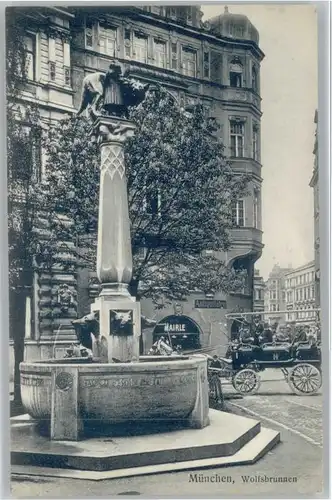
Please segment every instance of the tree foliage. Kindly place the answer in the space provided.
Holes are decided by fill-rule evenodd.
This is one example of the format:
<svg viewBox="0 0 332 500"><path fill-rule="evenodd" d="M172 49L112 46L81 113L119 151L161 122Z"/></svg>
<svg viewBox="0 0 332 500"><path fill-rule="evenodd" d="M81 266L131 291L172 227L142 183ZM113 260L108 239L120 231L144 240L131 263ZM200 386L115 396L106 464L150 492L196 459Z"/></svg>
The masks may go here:
<svg viewBox="0 0 332 500"><path fill-rule="evenodd" d="M148 92L144 101L138 107L130 109L130 118L137 126L135 136L128 140L125 147L126 167L134 264L134 272L131 286L132 292L139 297L150 297L157 306L168 300L184 300L192 290L210 292L221 290L226 292L235 291L243 286L243 273L229 270L220 256L231 247L230 230L232 226L231 203L245 193L248 177L235 174L224 153L224 146L214 133L213 127L202 106L197 105L189 113L180 108L169 94L161 87ZM98 214L99 174L99 153L97 145L89 141L89 123L84 119L70 117L50 129L44 144L47 159L46 166L48 189L45 204L49 213L54 241L72 239L80 243L78 251L82 262L94 269L96 249L95 242Z"/></svg>

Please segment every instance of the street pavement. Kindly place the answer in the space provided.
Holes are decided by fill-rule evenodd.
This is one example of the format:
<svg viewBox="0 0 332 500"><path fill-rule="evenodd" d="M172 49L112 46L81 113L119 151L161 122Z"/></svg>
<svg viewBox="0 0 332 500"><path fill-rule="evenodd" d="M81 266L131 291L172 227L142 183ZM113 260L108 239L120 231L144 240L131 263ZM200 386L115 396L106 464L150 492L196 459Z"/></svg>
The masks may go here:
<svg viewBox="0 0 332 500"><path fill-rule="evenodd" d="M27 497L40 498L73 498L117 496L168 497L178 498L182 496L205 498L209 496L229 498L234 495L257 498L257 494L266 497L287 497L305 495L311 498L318 496L323 490L322 453L323 434L322 429L322 393L312 396L297 396L291 393L279 370L268 370L262 377L262 385L257 395L246 396L242 399L226 400L227 411L254 418L259 418L263 426L278 430L281 435L281 442L254 465L162 474L96 482L83 480L44 478L13 478L11 485L11 496L17 498ZM273 482L265 478L296 478L289 482ZM235 391L227 383L223 390L231 396ZM192 481L196 472L203 481ZM216 476L226 479L213 481Z"/></svg>
<svg viewBox="0 0 332 500"><path fill-rule="evenodd" d="M238 401L234 401L230 400L229 406L232 411L235 408L246 410L247 414L253 417L265 417L266 426L275 423L285 430L290 430L309 442L311 442L319 447L323 447L323 426L322 422L323 402L322 388L317 394L309 396L301 395L295 395L283 378L281 371L276 369L271 369L261 373L262 384L257 394L246 396L242 399ZM224 386L224 393L230 395L234 394L234 390L227 381Z"/></svg>

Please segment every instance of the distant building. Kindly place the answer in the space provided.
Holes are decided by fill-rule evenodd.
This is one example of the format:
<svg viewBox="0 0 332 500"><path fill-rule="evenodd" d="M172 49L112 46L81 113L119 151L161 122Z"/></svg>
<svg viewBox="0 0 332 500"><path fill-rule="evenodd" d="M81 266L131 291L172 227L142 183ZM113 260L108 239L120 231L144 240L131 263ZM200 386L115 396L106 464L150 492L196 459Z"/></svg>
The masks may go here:
<svg viewBox="0 0 332 500"><path fill-rule="evenodd" d="M314 121L316 125L315 141L313 153L314 155L314 165L313 174L309 185L313 188L314 194L314 248L315 254L314 258L315 264L315 293L316 307L320 307L320 241L319 222L320 218L319 201L319 171L318 148L317 128L318 126L318 113L316 109Z"/></svg>
<svg viewBox="0 0 332 500"><path fill-rule="evenodd" d="M286 316L286 321L295 321L298 323L314 323L316 319L316 313L312 310L316 308L315 295L315 261L311 261L305 265L292 270L285 274L285 280L286 302L286 308L288 312ZM291 312L295 310L299 310L296 312Z"/></svg>
<svg viewBox="0 0 332 500"><path fill-rule="evenodd" d="M269 275L269 277L265 284L264 303L264 311L270 313L267 318L271 322L276 322L285 321L285 314L281 311L285 311L286 307L285 286L285 274L289 272L291 268L282 268L277 265L275 265Z"/></svg>
<svg viewBox="0 0 332 500"><path fill-rule="evenodd" d="M264 310L264 297L265 285L263 277L260 274L259 270L255 270L254 273L254 292L253 311L256 312L263 312Z"/></svg>

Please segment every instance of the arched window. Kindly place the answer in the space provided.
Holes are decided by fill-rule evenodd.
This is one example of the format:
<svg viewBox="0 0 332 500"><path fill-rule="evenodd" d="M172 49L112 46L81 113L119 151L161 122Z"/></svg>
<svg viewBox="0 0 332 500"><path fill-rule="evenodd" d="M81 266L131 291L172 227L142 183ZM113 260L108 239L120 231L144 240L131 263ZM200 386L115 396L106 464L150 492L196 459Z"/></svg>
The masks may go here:
<svg viewBox="0 0 332 500"><path fill-rule="evenodd" d="M256 93L258 90L258 84L257 71L255 66L253 66L252 69L252 88Z"/></svg>
<svg viewBox="0 0 332 500"><path fill-rule="evenodd" d="M241 63L237 61L232 61L230 64L229 76L230 82L230 86L233 87L242 87L243 83L243 67Z"/></svg>

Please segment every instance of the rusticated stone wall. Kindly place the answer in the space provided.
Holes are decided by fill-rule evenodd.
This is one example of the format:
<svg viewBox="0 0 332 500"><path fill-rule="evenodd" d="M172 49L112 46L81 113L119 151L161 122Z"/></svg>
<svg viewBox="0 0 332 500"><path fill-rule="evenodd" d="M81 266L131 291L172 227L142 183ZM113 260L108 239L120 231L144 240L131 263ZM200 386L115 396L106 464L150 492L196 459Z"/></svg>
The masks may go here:
<svg viewBox="0 0 332 500"><path fill-rule="evenodd" d="M70 342L76 339L75 331L70 322L77 317L77 263L75 243L70 241L58 241L52 251L52 263L48 266L46 258L37 264L37 272L38 298L35 304L37 320L35 326L35 340L43 341L56 340L62 341L67 340ZM38 228L36 229L42 245L44 239L49 238L50 234L47 218L42 216L38 218ZM69 220L63 218L65 223L70 224Z"/></svg>

